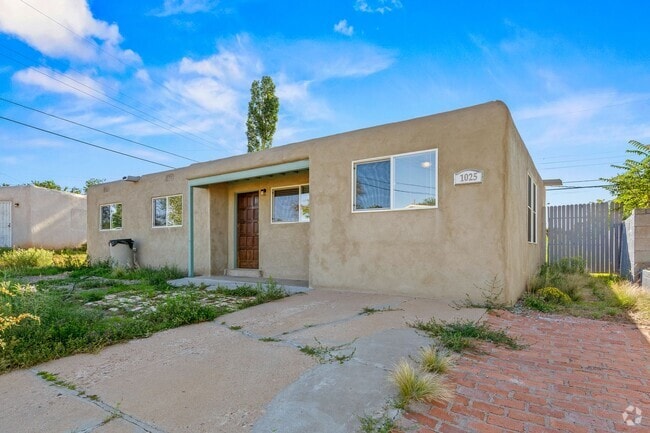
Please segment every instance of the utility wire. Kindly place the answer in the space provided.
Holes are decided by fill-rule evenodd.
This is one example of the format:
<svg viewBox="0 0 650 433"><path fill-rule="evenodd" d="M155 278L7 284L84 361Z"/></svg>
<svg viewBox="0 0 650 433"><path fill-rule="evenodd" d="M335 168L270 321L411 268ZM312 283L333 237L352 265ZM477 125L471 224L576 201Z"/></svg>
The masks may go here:
<svg viewBox="0 0 650 433"><path fill-rule="evenodd" d="M177 168L172 166L171 166L126 153L107 148L102 146L91 143L68 136L49 130L45 129L2 116L0 116L0 119L15 123L33 129L53 135L80 143L97 148L121 155L146 162L161 166L172 169Z"/></svg>
<svg viewBox="0 0 650 433"><path fill-rule="evenodd" d="M200 144L204 144L208 143L205 139L198 137L206 143L202 143L177 131L175 131L171 128L181 129L169 123L156 118L141 110L131 107L132 109L152 118L157 120L162 123L169 125L171 127L166 127L135 113L81 89L71 85L66 82L29 65L3 54L6 57L38 73L58 82L83 94L108 105L116 109L126 113L167 131L195 142ZM120 104L127 105L109 96L78 81L73 78L61 74L72 81L76 82L85 87L87 87L107 98L112 99ZM195 134L189 133L185 134L196 136Z"/></svg>
<svg viewBox="0 0 650 433"><path fill-rule="evenodd" d="M594 166L607 165L616 165L617 163L612 164L608 163L596 163L592 164L582 164L565 166L557 167L544 167L543 170L546 171L561 169L569 168L584 167ZM619 163L617 164L621 164L623 163Z"/></svg>
<svg viewBox="0 0 650 433"><path fill-rule="evenodd" d="M206 143L199 143L211 148L215 149L217 148L211 145L211 141L200 136L185 128L181 128L163 120L159 119L145 111L140 110L136 107L111 96L102 91L76 79L65 73L59 72L49 68L47 69L59 75L107 98L146 115L152 118L165 123L190 135L192 135L204 141ZM128 95L120 91L113 86L109 86L120 95L127 99L135 102L141 106L152 111L158 111L154 107L140 102L135 98ZM11 48L4 44L0 43L0 47L12 52L17 55L34 63L38 64L38 61L16 50ZM37 69L33 66L22 62L5 54L1 54L5 57L23 66L54 79L54 78ZM100 87L104 85L95 79L72 67L69 69L82 75L95 83ZM59 82L77 91L78 89L60 80ZM179 124L189 128L189 125L183 122L179 122ZM167 87L164 88L169 91Z"/></svg>
<svg viewBox="0 0 650 433"><path fill-rule="evenodd" d="M546 191L560 191L567 190L582 189L603 188L610 186L612 186L610 184L607 184L603 185L583 186L573 186L565 187L551 188L547 188Z"/></svg>
<svg viewBox="0 0 650 433"><path fill-rule="evenodd" d="M130 66L121 59L115 56L106 50L94 40L92 38L86 37L77 33L72 29L40 10L24 0L20 0L21 2L35 11L53 22L71 33L81 40L98 49L98 50L114 59L129 69ZM161 83L151 78L151 81L175 95L182 101L187 102L183 95L173 91L162 83ZM198 104L192 104L208 114L212 114Z"/></svg>
<svg viewBox="0 0 650 433"><path fill-rule="evenodd" d="M594 158L585 158L569 160L563 160L548 162L541 162L536 165L547 165L560 164L576 162L588 161L605 160L610 160L613 158L609 157L598 157Z"/></svg>
<svg viewBox="0 0 650 433"><path fill-rule="evenodd" d="M167 154L186 160L193 162L199 162L199 161L185 157L181 155L158 148L123 137L109 132L105 131L71 120L28 106L22 104L2 97L0 95L0 100L35 112L63 121L86 128L93 131L99 132L112 137L132 143Z"/></svg>

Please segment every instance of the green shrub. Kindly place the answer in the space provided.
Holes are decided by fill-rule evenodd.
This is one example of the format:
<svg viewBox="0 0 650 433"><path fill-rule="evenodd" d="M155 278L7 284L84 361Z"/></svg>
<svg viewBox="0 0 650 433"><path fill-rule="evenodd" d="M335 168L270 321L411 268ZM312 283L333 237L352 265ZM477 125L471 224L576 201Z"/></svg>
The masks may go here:
<svg viewBox="0 0 650 433"><path fill-rule="evenodd" d="M430 321L426 322L418 320L408 325L412 327L426 332L431 338L438 338L443 347L459 353L465 350L476 350L476 342L480 340L492 342L496 345L504 346L516 350L523 348L516 339L510 336L504 330L493 330L487 322L479 323L468 320L460 320L452 322L437 321L434 317Z"/></svg>
<svg viewBox="0 0 650 433"><path fill-rule="evenodd" d="M0 268L7 268L17 270L29 268L37 268L53 266L53 261L54 253L48 250L32 248L27 249L18 249L6 251L0 255Z"/></svg>
<svg viewBox="0 0 650 433"><path fill-rule="evenodd" d="M77 269L82 267L87 266L88 262L86 253L82 253L70 252L65 251L63 252L54 254L52 262L54 266L64 269Z"/></svg>
<svg viewBox="0 0 650 433"><path fill-rule="evenodd" d="M420 373L411 366L406 359L401 359L392 372L390 378L397 388L398 394L396 405L401 408L406 408L412 401L431 402L448 402L453 398L454 392L453 387L441 376L437 374L425 373Z"/></svg>
<svg viewBox="0 0 650 433"><path fill-rule="evenodd" d="M539 298L548 303L555 304L564 305L569 305L572 301L570 297L567 294L555 287L546 287L539 290L536 294Z"/></svg>
<svg viewBox="0 0 650 433"><path fill-rule="evenodd" d="M529 293L523 297L523 304L528 308L542 312L549 313L547 312L552 312L556 310L556 306L548 303L535 294Z"/></svg>

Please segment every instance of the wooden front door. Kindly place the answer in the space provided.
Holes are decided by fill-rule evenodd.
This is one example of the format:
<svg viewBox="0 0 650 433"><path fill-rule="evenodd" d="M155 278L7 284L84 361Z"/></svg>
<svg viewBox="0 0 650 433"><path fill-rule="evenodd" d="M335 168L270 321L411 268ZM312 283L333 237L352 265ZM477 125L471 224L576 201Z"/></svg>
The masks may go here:
<svg viewBox="0 0 650 433"><path fill-rule="evenodd" d="M258 215L259 201L258 192L237 194L237 268L255 269L259 269Z"/></svg>

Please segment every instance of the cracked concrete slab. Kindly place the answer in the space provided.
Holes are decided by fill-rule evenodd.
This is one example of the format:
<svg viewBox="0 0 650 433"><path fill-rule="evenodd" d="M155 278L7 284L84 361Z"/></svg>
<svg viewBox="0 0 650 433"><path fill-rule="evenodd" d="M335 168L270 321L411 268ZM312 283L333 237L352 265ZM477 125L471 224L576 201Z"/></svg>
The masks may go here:
<svg viewBox="0 0 650 433"><path fill-rule="evenodd" d="M359 417L379 414L389 406L392 393L392 387L388 379L388 373L401 357L415 357L419 348L431 344L430 340L411 329L390 329L356 340L352 346L356 349L352 360L341 363L321 364L304 373L299 379L280 392L267 407L265 415L254 425L253 433L270 433L275 432L292 433L315 432L342 433L353 432L359 427Z"/></svg>
<svg viewBox="0 0 650 433"><path fill-rule="evenodd" d="M353 432L359 416L380 411L394 393L386 378L389 370L400 357L412 354L431 341L407 326L407 322L434 317L445 320L460 318L478 320L485 311L480 309L455 310L443 302L415 298L321 290L308 292L220 317L216 321L183 327L158 333L148 338L109 347L96 354L77 355L40 365L33 370L18 371L0 376L0 431L22 432L109 433L135 432L168 433L221 433L278 431ZM353 359L343 364L321 364L298 350L301 345L315 344L315 339L326 345L350 344L355 350ZM38 369L54 373L88 395L97 395L99 400L94 402L53 386L35 375ZM370 314L360 314L366 307L380 311ZM259 341L263 337L274 337L282 341ZM243 328L231 329L232 324Z"/></svg>

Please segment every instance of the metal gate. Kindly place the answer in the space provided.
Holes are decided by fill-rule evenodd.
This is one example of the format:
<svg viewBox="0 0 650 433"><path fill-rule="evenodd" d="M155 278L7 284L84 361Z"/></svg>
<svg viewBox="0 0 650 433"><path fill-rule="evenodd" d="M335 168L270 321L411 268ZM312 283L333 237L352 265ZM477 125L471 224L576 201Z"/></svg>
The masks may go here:
<svg viewBox="0 0 650 433"><path fill-rule="evenodd" d="M621 240L624 229L622 209L612 202L557 206L551 206L547 207L548 229L548 263L554 263L564 258L580 257L585 260L588 272L601 273L618 273L620 269Z"/></svg>
<svg viewBox="0 0 650 433"><path fill-rule="evenodd" d="M12 247L11 211L12 207L10 201L0 201L0 247Z"/></svg>

